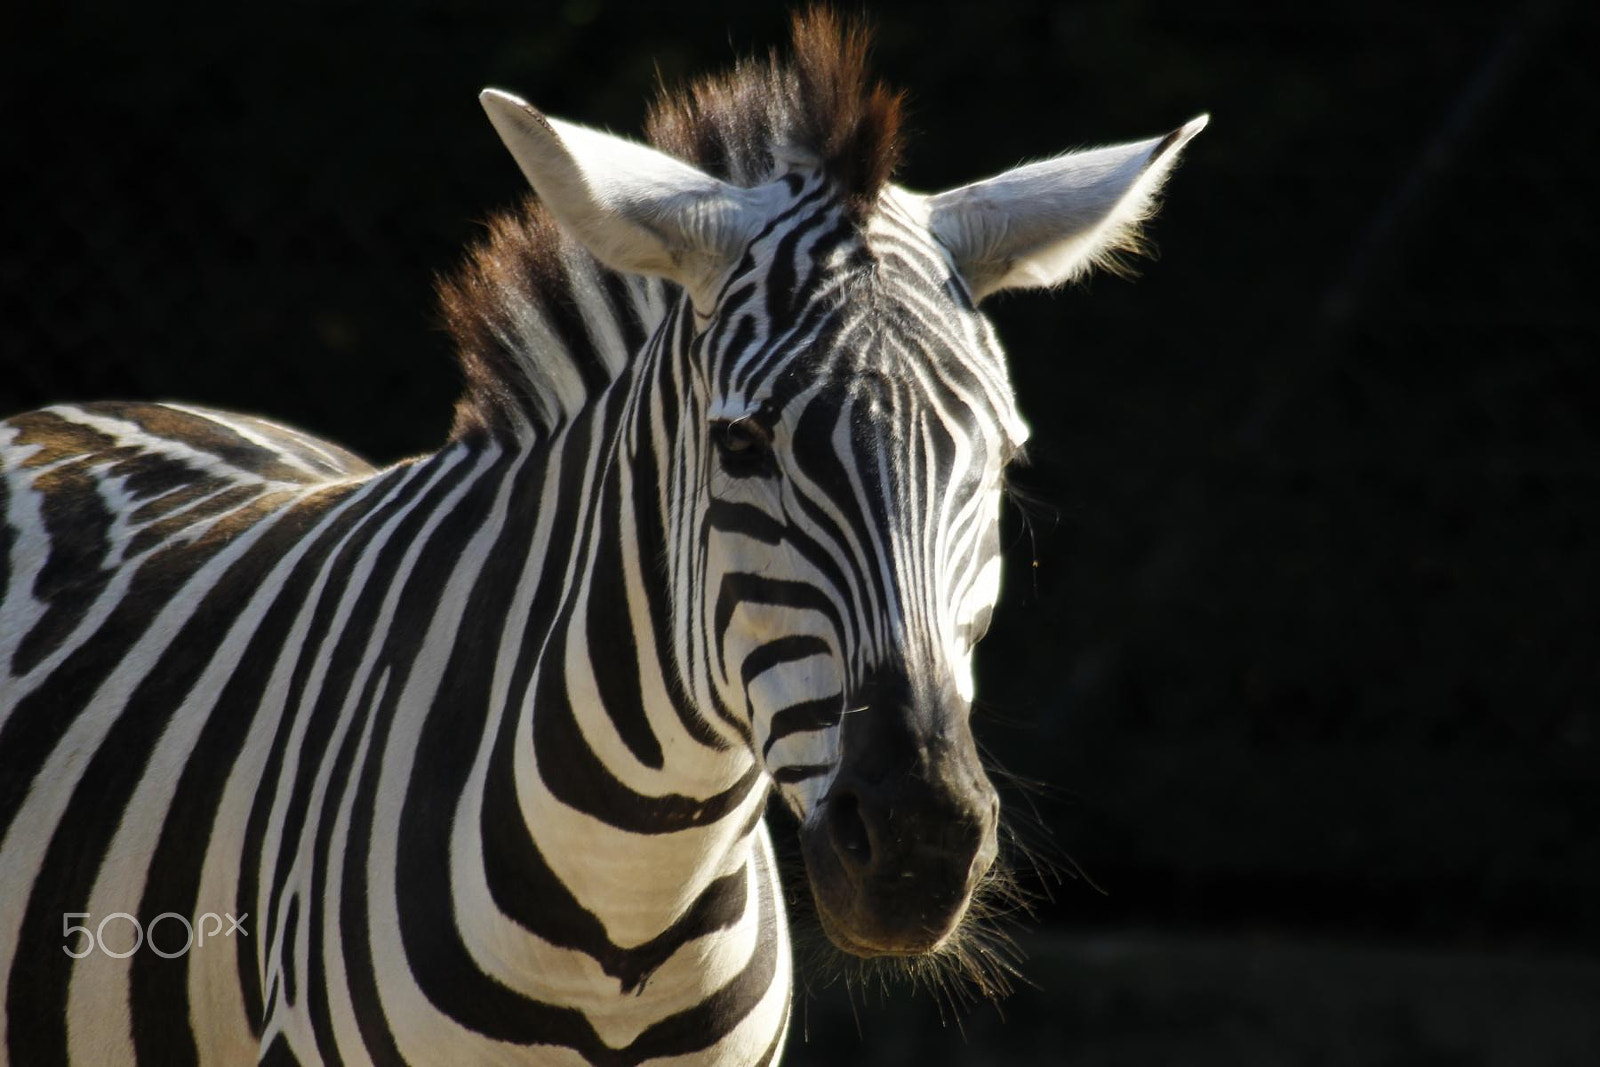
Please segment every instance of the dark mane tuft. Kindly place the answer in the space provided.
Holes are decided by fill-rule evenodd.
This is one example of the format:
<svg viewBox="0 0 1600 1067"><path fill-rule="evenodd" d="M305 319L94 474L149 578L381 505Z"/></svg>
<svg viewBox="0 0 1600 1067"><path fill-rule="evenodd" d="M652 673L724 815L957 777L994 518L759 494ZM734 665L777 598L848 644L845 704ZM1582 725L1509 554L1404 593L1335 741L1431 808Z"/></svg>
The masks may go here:
<svg viewBox="0 0 1600 1067"><path fill-rule="evenodd" d="M448 276L440 277L437 288L444 325L454 338L466 389L456 407L453 437L479 429L493 429L515 424L524 412L547 426L546 412L539 411L537 380L528 374L529 364L538 355L519 351L515 306L519 300L541 302L560 293L566 285L562 233L553 218L529 195L522 211L501 213L490 219L487 236L471 249L464 263Z"/></svg>
<svg viewBox="0 0 1600 1067"><path fill-rule="evenodd" d="M841 19L827 8L816 7L792 17L792 62L785 63L774 49L765 65L753 59L740 61L729 74L706 76L682 92L663 89L647 120L647 137L652 144L727 181L749 187L769 178L776 150L791 149L815 157L858 211L868 211L899 162L903 95L870 78L867 65L871 34L859 21Z"/></svg>
<svg viewBox="0 0 1600 1067"><path fill-rule="evenodd" d="M541 434L559 425L583 396L615 377L632 353L608 343L611 337L647 334L662 306L648 293L661 283L636 277L625 279L597 264L531 196L521 209L492 219L487 236L438 287L444 324L454 338L467 388L457 405L454 436L530 428ZM793 17L792 60L740 61L729 74L706 77L679 93L662 92L649 117L646 131L652 144L730 182L748 187L768 180L779 155L810 157L823 167L858 218L868 213L898 163L902 97L868 76L869 33L859 22L842 20L823 7ZM595 307L598 300L609 305L616 328L593 337L576 306Z"/></svg>

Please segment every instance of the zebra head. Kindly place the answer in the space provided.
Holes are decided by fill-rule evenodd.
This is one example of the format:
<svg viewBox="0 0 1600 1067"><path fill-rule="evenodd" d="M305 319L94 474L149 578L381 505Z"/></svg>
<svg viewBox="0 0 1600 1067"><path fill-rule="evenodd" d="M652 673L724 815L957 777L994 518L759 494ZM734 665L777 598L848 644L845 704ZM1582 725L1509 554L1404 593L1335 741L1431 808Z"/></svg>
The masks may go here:
<svg viewBox="0 0 1600 1067"><path fill-rule="evenodd" d="M656 334L659 388L642 407L667 475L665 557L684 688L708 720L754 752L801 823L803 853L823 927L838 947L865 957L933 952L951 937L997 853L998 802L970 732L973 646L986 630L999 588L1002 472L1026 440L1002 353L977 302L999 289L1054 287L1127 246L1182 145L1204 125L1203 117L1162 138L1060 156L938 195L918 195L888 182L899 99L861 81L859 54L828 67L803 55L799 70L736 71L749 91L707 92L656 113L651 139L665 151L545 117L512 95L487 90L483 105L544 204L563 227L612 270L664 277L681 287L684 303Z"/></svg>

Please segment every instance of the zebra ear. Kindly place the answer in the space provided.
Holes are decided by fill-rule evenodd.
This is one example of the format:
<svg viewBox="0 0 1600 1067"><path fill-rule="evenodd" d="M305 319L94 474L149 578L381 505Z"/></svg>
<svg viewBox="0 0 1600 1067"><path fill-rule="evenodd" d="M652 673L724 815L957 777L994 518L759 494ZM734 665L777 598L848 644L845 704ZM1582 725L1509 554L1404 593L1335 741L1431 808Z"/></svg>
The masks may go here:
<svg viewBox="0 0 1600 1067"><path fill-rule="evenodd" d="M559 223L601 262L615 270L663 276L683 286L699 310L708 311L721 275L736 261L759 222L758 207L749 191L732 186L653 149L619 137L546 117L516 96L494 89L485 89L479 100L503 141L540 198Z"/></svg>
<svg viewBox="0 0 1600 1067"><path fill-rule="evenodd" d="M977 300L1000 289L1051 287L1073 279L1136 241L1138 225L1153 211L1153 199L1184 145L1207 124L1208 116L1201 115L1167 136L1144 141L1071 153L1014 169L988 179L929 197L930 228L950 252Z"/></svg>

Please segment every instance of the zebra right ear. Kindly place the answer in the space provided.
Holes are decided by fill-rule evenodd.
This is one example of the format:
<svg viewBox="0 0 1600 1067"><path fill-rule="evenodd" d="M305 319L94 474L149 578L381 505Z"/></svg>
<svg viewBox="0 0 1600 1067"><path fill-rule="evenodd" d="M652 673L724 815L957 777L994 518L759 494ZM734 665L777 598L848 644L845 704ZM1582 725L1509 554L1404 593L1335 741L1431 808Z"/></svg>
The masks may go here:
<svg viewBox="0 0 1600 1067"><path fill-rule="evenodd" d="M479 102L542 202L562 225L597 259L615 270L661 276L684 286L698 311L709 313L724 273L736 262L763 219L757 191L732 186L653 149L613 135L547 118L522 100L501 90L485 89Z"/></svg>

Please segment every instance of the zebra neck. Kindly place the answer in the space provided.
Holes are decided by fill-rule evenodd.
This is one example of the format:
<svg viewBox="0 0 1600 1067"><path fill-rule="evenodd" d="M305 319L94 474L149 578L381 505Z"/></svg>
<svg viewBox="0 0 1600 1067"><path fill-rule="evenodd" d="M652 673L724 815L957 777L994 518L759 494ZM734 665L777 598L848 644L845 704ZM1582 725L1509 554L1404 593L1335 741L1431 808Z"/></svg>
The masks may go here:
<svg viewBox="0 0 1600 1067"><path fill-rule="evenodd" d="M656 512L633 497L653 497L620 446L619 413L627 387L621 382L544 455L511 460L505 530L493 550L517 561L500 635L485 635L484 647L498 647L491 709L495 719L474 776L473 800L458 813L452 863L464 864L455 885L477 887L482 899L456 901L467 941L522 975L564 987L545 991L559 1000L597 982L625 990L636 987L681 945L743 913L766 782L747 747L728 745L690 706L671 660L668 604L655 576L661 552Z"/></svg>

